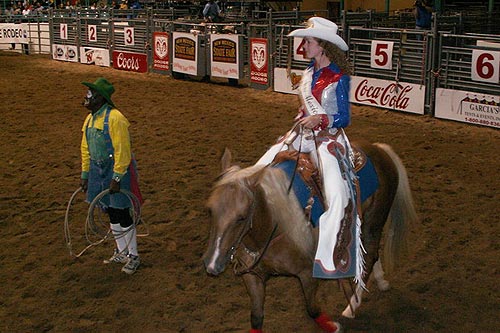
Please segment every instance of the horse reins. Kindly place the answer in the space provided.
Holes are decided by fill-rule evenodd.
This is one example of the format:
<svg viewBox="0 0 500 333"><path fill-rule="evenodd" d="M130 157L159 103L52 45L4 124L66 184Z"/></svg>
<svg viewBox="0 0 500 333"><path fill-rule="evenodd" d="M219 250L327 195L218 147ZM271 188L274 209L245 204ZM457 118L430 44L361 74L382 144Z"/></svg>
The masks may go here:
<svg viewBox="0 0 500 333"><path fill-rule="evenodd" d="M255 210L256 205L256 201L254 197L250 211L245 224L238 237L235 243L231 247L226 258L233 262L235 252L239 247L241 245L244 238L252 229L253 225L253 217ZM260 254L254 262L249 267L244 270L240 271L235 270L235 274L240 275L251 272L259 263L266 252L275 235L278 226L279 225L275 224L262 250L257 252Z"/></svg>
<svg viewBox="0 0 500 333"><path fill-rule="evenodd" d="M230 248L226 257L226 261L228 259L232 262L234 258L234 254L238 248L246 234L252 229L253 223L253 214L255 210L255 200L253 200L249 215L246 219L247 223L244 224L243 228L240 233L240 234L234 244Z"/></svg>
<svg viewBox="0 0 500 333"><path fill-rule="evenodd" d="M252 271L260 262L274 238L274 235L277 229L278 225L279 224L275 224L272 231L269 236L262 250L261 251L257 251L258 254L260 254L249 267L243 270L239 271L234 270L235 275L240 275L248 273Z"/></svg>

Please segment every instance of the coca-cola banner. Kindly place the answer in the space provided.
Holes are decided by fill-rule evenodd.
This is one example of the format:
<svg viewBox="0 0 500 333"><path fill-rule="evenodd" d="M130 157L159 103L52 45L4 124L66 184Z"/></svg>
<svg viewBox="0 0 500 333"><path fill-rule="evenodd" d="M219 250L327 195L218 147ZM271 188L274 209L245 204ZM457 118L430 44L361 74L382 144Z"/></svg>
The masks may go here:
<svg viewBox="0 0 500 333"><path fill-rule="evenodd" d="M496 128L500 128L500 96L489 95L478 93L455 90L439 88L436 91L435 116L438 118L448 119L468 123L492 127Z"/></svg>
<svg viewBox="0 0 500 333"><path fill-rule="evenodd" d="M268 71L268 44L267 39L263 38L250 38L250 78L252 83L267 85L269 84Z"/></svg>
<svg viewBox="0 0 500 333"><path fill-rule="evenodd" d="M73 62L78 62L78 50L77 46L72 45L52 44L52 53L53 59L58 60Z"/></svg>
<svg viewBox="0 0 500 333"><path fill-rule="evenodd" d="M145 54L135 53L120 51L113 51L113 68L127 71L142 72L147 72L148 68L147 55Z"/></svg>
<svg viewBox="0 0 500 333"><path fill-rule="evenodd" d="M210 34L211 46L211 76L238 79L240 76L239 65L239 35L229 34Z"/></svg>
<svg viewBox="0 0 500 333"><path fill-rule="evenodd" d="M111 52L107 49L98 48L84 47L80 47L80 62L84 64L98 65L99 66L109 67L111 63L109 53Z"/></svg>
<svg viewBox="0 0 500 333"><path fill-rule="evenodd" d="M169 34L165 32L153 32L153 69L163 71L167 71L170 69L169 56Z"/></svg>
<svg viewBox="0 0 500 333"><path fill-rule="evenodd" d="M351 76L351 83L350 98L351 102L394 110L402 111L411 113L424 114L425 94L425 86L416 84L361 77L355 76Z"/></svg>

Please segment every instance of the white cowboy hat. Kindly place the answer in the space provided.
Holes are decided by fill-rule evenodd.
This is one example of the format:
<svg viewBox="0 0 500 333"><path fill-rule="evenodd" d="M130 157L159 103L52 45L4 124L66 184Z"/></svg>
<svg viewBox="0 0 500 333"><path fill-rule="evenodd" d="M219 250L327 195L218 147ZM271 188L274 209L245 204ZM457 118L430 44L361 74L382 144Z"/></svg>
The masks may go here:
<svg viewBox="0 0 500 333"><path fill-rule="evenodd" d="M299 29L295 30L288 34L288 36L295 37L313 37L321 39L332 43L336 45L343 51L348 51L348 46L344 40L337 34L338 29L338 25L324 18L320 17L310 17L307 22L308 27L303 29Z"/></svg>

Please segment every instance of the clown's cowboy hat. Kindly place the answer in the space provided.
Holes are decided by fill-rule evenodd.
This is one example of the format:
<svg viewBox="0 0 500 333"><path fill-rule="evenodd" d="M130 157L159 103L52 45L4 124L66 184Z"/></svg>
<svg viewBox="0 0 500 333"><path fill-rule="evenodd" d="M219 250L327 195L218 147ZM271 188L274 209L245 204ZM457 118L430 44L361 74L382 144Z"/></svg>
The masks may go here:
<svg viewBox="0 0 500 333"><path fill-rule="evenodd" d="M111 99L111 95L115 92L115 90L113 86L109 81L104 78L100 77L102 78L98 78L94 83L84 82L82 82L82 84L92 89L105 98L108 103L112 106L114 106L114 104Z"/></svg>
<svg viewBox="0 0 500 333"><path fill-rule="evenodd" d="M344 40L337 34L338 29L338 25L324 18L318 17L310 17L307 22L307 28L299 29L295 30L288 34L288 36L295 37L313 37L321 39L332 43L339 47L343 51L348 51L348 46Z"/></svg>

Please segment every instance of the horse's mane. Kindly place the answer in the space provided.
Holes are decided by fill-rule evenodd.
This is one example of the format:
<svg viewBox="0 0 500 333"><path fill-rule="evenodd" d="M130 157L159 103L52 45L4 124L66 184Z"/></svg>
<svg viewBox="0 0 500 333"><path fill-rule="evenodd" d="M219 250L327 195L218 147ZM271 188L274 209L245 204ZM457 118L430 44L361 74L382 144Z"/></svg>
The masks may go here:
<svg viewBox="0 0 500 333"><path fill-rule="evenodd" d="M314 256L314 242L311 225L306 221L303 211L298 202L293 191L288 193L289 180L285 173L280 169L259 165L255 165L250 167L242 169L236 166L229 168L222 178L217 182L215 186L231 183L235 183L246 188L250 191L248 185L247 178L263 170L259 183L260 187L263 191L272 216L272 220L279 224L279 229L289 237L297 246L302 251L309 256Z"/></svg>

